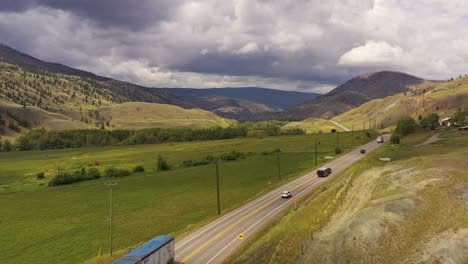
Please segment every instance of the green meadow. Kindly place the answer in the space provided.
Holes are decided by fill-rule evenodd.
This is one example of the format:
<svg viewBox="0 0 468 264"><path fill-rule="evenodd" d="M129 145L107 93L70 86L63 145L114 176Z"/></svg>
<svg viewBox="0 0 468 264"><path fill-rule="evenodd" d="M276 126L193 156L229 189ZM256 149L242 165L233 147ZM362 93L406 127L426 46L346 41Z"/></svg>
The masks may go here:
<svg viewBox="0 0 468 264"><path fill-rule="evenodd" d="M4 263L80 263L102 254L109 254L109 193L105 178L55 187L47 186L48 180L54 175L58 168L62 171L74 171L82 168L97 167L102 171L109 166L130 169L142 164L146 171L115 179L117 184L113 188L113 218L114 250L127 249L160 234L181 235L217 216L215 165L185 167L181 164L186 160L198 160L208 155L219 155L226 152L237 151L245 153L247 158L234 161L228 161L220 163L220 188L222 213L226 213L241 204L295 177L314 169L314 135L251 138L198 142L57 150L0 153L0 254ZM338 140L343 153L351 149L351 133L339 133L339 140L336 134L318 134L319 163L325 162L324 156L333 155ZM159 155L163 156L171 166L171 170L162 172L155 171L156 160ZM372 139L359 132L354 132L354 147ZM276 155L270 153L278 146L281 150L280 161L281 173L278 175L278 160ZM46 179L37 180L35 174L45 171ZM93 165L99 160L100 166Z"/></svg>

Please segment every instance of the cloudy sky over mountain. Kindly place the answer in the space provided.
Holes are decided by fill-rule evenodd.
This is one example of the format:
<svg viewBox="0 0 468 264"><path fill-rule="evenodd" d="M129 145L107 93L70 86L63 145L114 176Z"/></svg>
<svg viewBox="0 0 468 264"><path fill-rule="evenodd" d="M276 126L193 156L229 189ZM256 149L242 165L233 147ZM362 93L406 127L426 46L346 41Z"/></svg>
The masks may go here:
<svg viewBox="0 0 468 264"><path fill-rule="evenodd" d="M402 71L428 79L443 79L468 73L468 1L460 0L384 0L338 0L334 1L302 0L241 0L227 1L215 0L195 1L173 0L82 0L78 1L44 0L0 0L0 42L41 59L60 63L108 76L154 87L196 87L259 86L291 90L326 91L355 75L384 69Z"/></svg>

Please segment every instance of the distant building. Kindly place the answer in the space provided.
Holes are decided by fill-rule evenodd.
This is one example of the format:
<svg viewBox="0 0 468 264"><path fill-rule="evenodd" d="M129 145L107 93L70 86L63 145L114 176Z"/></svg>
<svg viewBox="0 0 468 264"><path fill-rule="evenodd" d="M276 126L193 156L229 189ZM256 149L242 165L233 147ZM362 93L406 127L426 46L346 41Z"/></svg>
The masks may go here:
<svg viewBox="0 0 468 264"><path fill-rule="evenodd" d="M441 126L450 127L452 124L452 119L450 118L444 118L440 120L440 124Z"/></svg>

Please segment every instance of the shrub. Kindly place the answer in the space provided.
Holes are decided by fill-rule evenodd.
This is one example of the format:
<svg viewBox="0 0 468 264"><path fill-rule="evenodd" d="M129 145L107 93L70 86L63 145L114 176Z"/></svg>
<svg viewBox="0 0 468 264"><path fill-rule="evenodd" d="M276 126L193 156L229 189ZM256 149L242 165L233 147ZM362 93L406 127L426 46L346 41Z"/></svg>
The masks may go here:
<svg viewBox="0 0 468 264"><path fill-rule="evenodd" d="M396 129L396 133L402 136L404 136L414 132L416 128L416 123L414 119L410 117L405 117L407 118L403 118L398 121Z"/></svg>
<svg viewBox="0 0 468 264"><path fill-rule="evenodd" d="M144 167L141 165L136 166L133 170L133 172L144 172Z"/></svg>
<svg viewBox="0 0 468 264"><path fill-rule="evenodd" d="M391 139L390 140L391 143L394 144L400 144L400 137L397 135L392 135Z"/></svg>
<svg viewBox="0 0 468 264"><path fill-rule="evenodd" d="M97 179L101 177L99 170L95 168L90 168L87 173L89 177L94 178L92 179Z"/></svg>
<svg viewBox="0 0 468 264"><path fill-rule="evenodd" d="M196 166L200 166L210 164L211 162L211 157L209 161L207 157L204 158L206 159L198 160L187 160L183 161L182 165L186 167Z"/></svg>
<svg viewBox="0 0 468 264"><path fill-rule="evenodd" d="M340 147L336 147L335 149L335 153L338 154L340 154L342 152Z"/></svg>
<svg viewBox="0 0 468 264"><path fill-rule="evenodd" d="M188 167L193 166L193 161L191 160L186 160L182 162L183 166Z"/></svg>
<svg viewBox="0 0 468 264"><path fill-rule="evenodd" d="M215 162L218 158L214 155L208 155L205 157L205 161L206 160L211 163Z"/></svg>
<svg viewBox="0 0 468 264"><path fill-rule="evenodd" d="M78 172L72 173L64 172L60 172L52 178L49 182L49 186L53 186L69 184L76 182L91 180L95 178L88 176L90 175L82 175Z"/></svg>
<svg viewBox="0 0 468 264"><path fill-rule="evenodd" d="M229 152L231 153L224 153L220 155L220 159L224 161L231 161L236 160L240 158L241 159L245 158L245 154L241 152L233 151Z"/></svg>
<svg viewBox="0 0 468 264"><path fill-rule="evenodd" d="M170 167L166 160L161 156L158 156L156 167L156 170L159 171L165 171L170 169Z"/></svg>
<svg viewBox="0 0 468 264"><path fill-rule="evenodd" d="M39 179L44 179L45 177L45 173L44 172L40 172L36 174L36 178Z"/></svg>
<svg viewBox="0 0 468 264"><path fill-rule="evenodd" d="M131 175L131 173L129 170L125 169L110 167L105 170L105 176L108 177L122 177Z"/></svg>
<svg viewBox="0 0 468 264"><path fill-rule="evenodd" d="M61 185L70 184L74 182L77 182L78 180L79 175L67 173L65 172L61 172L54 176L49 182L49 186L54 186Z"/></svg>

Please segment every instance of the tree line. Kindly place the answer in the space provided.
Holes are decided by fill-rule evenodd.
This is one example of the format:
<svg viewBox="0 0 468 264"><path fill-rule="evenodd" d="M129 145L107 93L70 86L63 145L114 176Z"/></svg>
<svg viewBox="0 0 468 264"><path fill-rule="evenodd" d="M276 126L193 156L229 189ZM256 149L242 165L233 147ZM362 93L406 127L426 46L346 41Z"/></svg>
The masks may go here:
<svg viewBox="0 0 468 264"><path fill-rule="evenodd" d="M300 134L306 133L301 129L282 131L279 124L273 123L269 125L250 124L246 123L225 128L211 128L195 130L186 128L174 129L164 129L158 128L138 130L92 130L94 129L82 130L52 131L41 129L32 129L23 135L14 143L7 140L0 142L0 150L5 151L20 150L18 151L57 149L123 145L151 144L162 143L216 140L239 138L251 136L255 137Z"/></svg>

